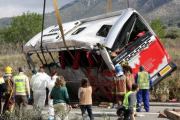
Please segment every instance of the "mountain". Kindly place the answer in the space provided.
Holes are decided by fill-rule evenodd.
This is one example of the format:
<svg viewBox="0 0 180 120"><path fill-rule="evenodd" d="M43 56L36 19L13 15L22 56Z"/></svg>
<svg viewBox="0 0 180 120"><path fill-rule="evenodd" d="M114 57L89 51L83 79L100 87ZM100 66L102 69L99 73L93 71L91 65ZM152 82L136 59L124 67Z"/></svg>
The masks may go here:
<svg viewBox="0 0 180 120"><path fill-rule="evenodd" d="M130 7L136 9L149 23L156 18L158 18L162 20L162 21L166 23L170 21L178 21L180 18L180 0L129 0ZM63 22L67 22L76 20L89 17L106 13L107 5L107 1L109 0L76 0L72 2L63 6L58 10L60 10L61 18ZM127 0L111 0L111 12L119 10L126 9L128 5L127 4ZM57 25L57 22L55 13L53 10L53 12L45 14L45 27L48 27L53 25ZM4 26L9 26L11 21L11 18L3 18L1 19L0 20L0 29Z"/></svg>

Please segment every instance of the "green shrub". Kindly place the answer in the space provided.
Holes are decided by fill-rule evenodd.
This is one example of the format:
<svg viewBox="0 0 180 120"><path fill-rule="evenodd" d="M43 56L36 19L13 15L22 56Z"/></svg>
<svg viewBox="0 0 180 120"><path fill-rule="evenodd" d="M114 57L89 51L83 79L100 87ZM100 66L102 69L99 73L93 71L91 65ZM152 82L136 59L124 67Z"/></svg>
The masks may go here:
<svg viewBox="0 0 180 120"><path fill-rule="evenodd" d="M163 29L167 29L167 25L163 25L162 27Z"/></svg>
<svg viewBox="0 0 180 120"><path fill-rule="evenodd" d="M150 25L153 30L159 38L164 38L165 36L165 30L163 28L163 24L161 20L159 19L154 20L156 21L151 22L151 24Z"/></svg>
<svg viewBox="0 0 180 120"><path fill-rule="evenodd" d="M25 109L21 103L20 108L16 105L14 110L16 111L12 112L6 111L5 114L4 113L1 117L5 120L42 120L42 115L40 109L36 106L38 105L31 106L30 108L26 107Z"/></svg>
<svg viewBox="0 0 180 120"><path fill-rule="evenodd" d="M168 32L165 37L166 38L168 38L175 39L179 37L178 32L180 31L174 30L169 32Z"/></svg>

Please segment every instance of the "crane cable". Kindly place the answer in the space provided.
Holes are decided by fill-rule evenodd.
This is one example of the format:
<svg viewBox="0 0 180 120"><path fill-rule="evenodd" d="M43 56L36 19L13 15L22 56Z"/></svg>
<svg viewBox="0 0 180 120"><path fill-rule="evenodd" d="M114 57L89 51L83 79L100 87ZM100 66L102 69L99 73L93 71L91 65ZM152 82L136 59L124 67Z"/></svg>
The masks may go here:
<svg viewBox="0 0 180 120"><path fill-rule="evenodd" d="M111 5L111 0L108 0L107 9L107 13L111 12L110 11Z"/></svg>
<svg viewBox="0 0 180 120"><path fill-rule="evenodd" d="M44 22L45 10L46 0L44 0L43 10L43 14L42 25L41 38L41 46L40 46L42 54L46 64L47 66L47 62L44 55L42 43L43 33ZM51 74L51 70L49 66L48 65L48 69L50 72Z"/></svg>

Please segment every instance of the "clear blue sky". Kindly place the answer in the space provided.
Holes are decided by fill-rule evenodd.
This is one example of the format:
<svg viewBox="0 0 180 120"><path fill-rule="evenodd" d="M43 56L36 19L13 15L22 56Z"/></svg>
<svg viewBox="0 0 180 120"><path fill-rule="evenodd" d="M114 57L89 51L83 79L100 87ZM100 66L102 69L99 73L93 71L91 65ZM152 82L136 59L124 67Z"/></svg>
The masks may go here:
<svg viewBox="0 0 180 120"><path fill-rule="evenodd" d="M44 0L0 0L0 18L9 17L11 17L21 15L22 15L24 11L25 13L29 10L31 12L35 12L41 14L43 13L43 8ZM46 0L46 13L50 13L50 12L54 11L53 0ZM58 6L59 8L64 5L73 1L75 0L57 0L58 4Z"/></svg>

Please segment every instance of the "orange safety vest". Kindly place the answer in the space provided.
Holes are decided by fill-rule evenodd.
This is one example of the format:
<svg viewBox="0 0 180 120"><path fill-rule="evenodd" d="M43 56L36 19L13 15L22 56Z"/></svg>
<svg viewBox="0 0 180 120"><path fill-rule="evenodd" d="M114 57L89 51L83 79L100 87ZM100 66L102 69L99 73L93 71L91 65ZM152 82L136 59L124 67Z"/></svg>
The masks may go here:
<svg viewBox="0 0 180 120"><path fill-rule="evenodd" d="M127 91L126 88L126 77L127 76L123 75L119 77L114 77L114 79L116 87L116 91L114 92L112 92L112 94L121 95L125 95Z"/></svg>
<svg viewBox="0 0 180 120"><path fill-rule="evenodd" d="M13 86L12 82L11 81L11 77L9 76L10 77L6 77L4 78L6 85L6 89L5 94L10 94L12 90ZM6 83L6 81L7 81L7 82Z"/></svg>

